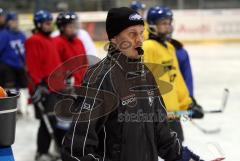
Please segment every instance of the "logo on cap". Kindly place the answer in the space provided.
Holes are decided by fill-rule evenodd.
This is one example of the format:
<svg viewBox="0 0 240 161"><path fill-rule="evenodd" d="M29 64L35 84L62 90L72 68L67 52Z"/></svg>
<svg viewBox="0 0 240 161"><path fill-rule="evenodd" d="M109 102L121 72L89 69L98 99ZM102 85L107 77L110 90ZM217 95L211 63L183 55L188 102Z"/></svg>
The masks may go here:
<svg viewBox="0 0 240 161"><path fill-rule="evenodd" d="M139 14L135 13L133 15L132 13L129 17L129 20L134 21L136 21L143 20L143 19Z"/></svg>

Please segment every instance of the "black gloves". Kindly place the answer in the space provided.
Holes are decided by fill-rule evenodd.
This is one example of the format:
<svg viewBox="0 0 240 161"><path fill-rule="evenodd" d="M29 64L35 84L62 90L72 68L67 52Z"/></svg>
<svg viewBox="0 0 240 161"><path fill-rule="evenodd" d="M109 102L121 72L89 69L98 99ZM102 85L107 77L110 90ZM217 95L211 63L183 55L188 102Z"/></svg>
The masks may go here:
<svg viewBox="0 0 240 161"><path fill-rule="evenodd" d="M41 81L37 86L36 84L36 87L32 96L32 100L34 104L36 104L40 102L44 102L46 99L47 95L49 95L49 92L48 87L45 81Z"/></svg>
<svg viewBox="0 0 240 161"><path fill-rule="evenodd" d="M196 101L193 97L191 97L193 102L189 107L190 113L191 113L190 117L194 119L200 119L204 117L204 113L203 109Z"/></svg>

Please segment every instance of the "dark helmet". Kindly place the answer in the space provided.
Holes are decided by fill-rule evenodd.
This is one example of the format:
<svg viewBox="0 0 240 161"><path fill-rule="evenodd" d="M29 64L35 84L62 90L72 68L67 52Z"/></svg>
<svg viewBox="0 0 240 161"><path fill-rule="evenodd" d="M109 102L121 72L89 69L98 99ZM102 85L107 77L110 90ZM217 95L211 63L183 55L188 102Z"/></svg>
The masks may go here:
<svg viewBox="0 0 240 161"><path fill-rule="evenodd" d="M158 20L167 19L167 18L172 20L173 16L173 13L170 8L163 6L154 6L156 7L152 7L148 10L147 17L147 21L149 25L155 25L156 21Z"/></svg>
<svg viewBox="0 0 240 161"><path fill-rule="evenodd" d="M51 21L53 20L53 16L52 15L49 11L44 10L41 10L37 11L34 15L34 24L36 28L39 28L42 23L46 21Z"/></svg>
<svg viewBox="0 0 240 161"><path fill-rule="evenodd" d="M8 12L6 18L6 20L7 22L11 20L17 20L18 19L18 15L14 12Z"/></svg>
<svg viewBox="0 0 240 161"><path fill-rule="evenodd" d="M157 32L156 26L156 22L160 20L168 19L172 20L173 18L173 13L170 8L163 6L153 6L155 7L151 7L148 11L147 16L147 21L149 29L149 32L153 34L154 35L159 36L160 33ZM164 39L169 37L171 33L164 33L160 35L162 36L160 37L164 38Z"/></svg>
<svg viewBox="0 0 240 161"><path fill-rule="evenodd" d="M61 12L63 13L59 13L59 15L58 15L56 20L56 24L58 28L58 29L62 29L60 28L77 20L78 20L78 17L76 13L72 12Z"/></svg>
<svg viewBox="0 0 240 161"><path fill-rule="evenodd" d="M136 1L132 1L132 2L129 6L130 8L136 11L143 9L147 8L145 7L147 6L143 3Z"/></svg>

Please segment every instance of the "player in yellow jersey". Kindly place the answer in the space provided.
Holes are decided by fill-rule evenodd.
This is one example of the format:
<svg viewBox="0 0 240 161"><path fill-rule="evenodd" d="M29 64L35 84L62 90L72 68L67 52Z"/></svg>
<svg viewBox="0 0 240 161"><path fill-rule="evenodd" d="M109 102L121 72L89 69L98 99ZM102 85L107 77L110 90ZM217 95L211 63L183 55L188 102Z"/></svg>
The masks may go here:
<svg viewBox="0 0 240 161"><path fill-rule="evenodd" d="M152 72L158 85L158 87L162 95L168 112L175 112L185 110L189 108L192 102L186 85L180 71L174 47L167 41L167 38L172 21L172 15L170 15L164 7L158 6L154 6L156 7L151 7L148 11L147 15L147 19L149 34L149 38L143 44L144 54L143 58L144 62L147 66ZM169 122L170 128L178 134L179 139L183 141L184 137L183 138L183 133L180 121L176 120Z"/></svg>
<svg viewBox="0 0 240 161"><path fill-rule="evenodd" d="M168 41L169 42L173 45L176 51L176 54L180 70L187 87L190 95L193 102L190 107L189 110L191 110L192 114L191 113L191 118L196 119L200 119L204 117L204 113L203 109L201 105L199 105L194 96L194 93L193 78L191 66L190 59L188 52L185 48L183 44L179 41L171 37L174 30L173 24L171 25L169 29L169 33L167 37ZM165 7L165 9L169 16L172 16L172 20L173 18L173 14L172 10L168 7Z"/></svg>

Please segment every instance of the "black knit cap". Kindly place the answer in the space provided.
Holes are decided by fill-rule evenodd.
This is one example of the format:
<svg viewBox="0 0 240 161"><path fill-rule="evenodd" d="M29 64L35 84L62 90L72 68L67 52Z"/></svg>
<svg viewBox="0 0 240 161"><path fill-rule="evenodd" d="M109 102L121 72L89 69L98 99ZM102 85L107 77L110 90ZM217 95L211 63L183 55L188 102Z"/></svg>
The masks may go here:
<svg viewBox="0 0 240 161"><path fill-rule="evenodd" d="M126 7L121 7L119 8L111 8L108 12L106 22L106 30L108 37L109 40L120 33L122 31L128 27L136 25L144 25L144 22L142 17L134 10L130 8Z"/></svg>

